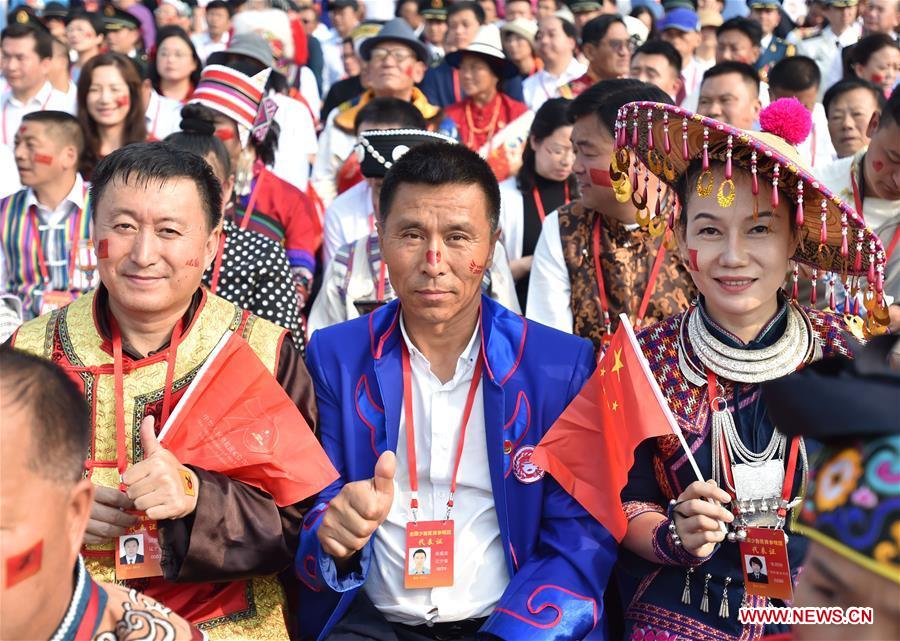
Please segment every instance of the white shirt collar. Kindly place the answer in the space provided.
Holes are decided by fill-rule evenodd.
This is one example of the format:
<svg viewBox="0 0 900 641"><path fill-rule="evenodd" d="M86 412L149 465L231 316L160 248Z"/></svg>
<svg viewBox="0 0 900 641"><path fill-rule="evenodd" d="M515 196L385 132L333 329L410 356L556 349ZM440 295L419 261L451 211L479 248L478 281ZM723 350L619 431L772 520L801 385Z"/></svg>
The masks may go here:
<svg viewBox="0 0 900 641"><path fill-rule="evenodd" d="M75 181L71 190L56 209L57 212L64 206L66 202L70 203L78 209L83 209L85 202L85 195L84 182L80 173L76 173ZM26 199L26 212L33 204L38 207L39 212L45 212L50 210L37 201L36 194L32 188L28 188Z"/></svg>
<svg viewBox="0 0 900 641"><path fill-rule="evenodd" d="M480 314L479 318L467 345L459 356L455 372L453 378L448 384L453 384L459 380L466 372L474 366L476 359L479 355L481 346L480 335ZM402 308L400 314L400 327L403 339L410 353L411 360L418 360L424 367L430 371L430 363L423 353L417 349L408 336L403 317Z"/></svg>
<svg viewBox="0 0 900 641"><path fill-rule="evenodd" d="M48 100L53 88L49 81L45 81L45 82L40 89L28 102L28 104L35 104L42 107ZM14 96L11 88L6 91L3 97L4 103L9 103L16 107L20 108L26 106Z"/></svg>

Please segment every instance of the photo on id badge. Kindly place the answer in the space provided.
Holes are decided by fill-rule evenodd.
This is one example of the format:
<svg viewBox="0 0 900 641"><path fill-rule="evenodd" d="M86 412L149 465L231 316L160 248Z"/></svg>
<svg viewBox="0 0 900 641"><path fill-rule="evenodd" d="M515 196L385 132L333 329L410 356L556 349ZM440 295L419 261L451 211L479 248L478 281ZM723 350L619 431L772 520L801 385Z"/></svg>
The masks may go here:
<svg viewBox="0 0 900 641"><path fill-rule="evenodd" d="M744 561L748 581L756 583L769 583L768 578L765 557L745 554Z"/></svg>
<svg viewBox="0 0 900 641"><path fill-rule="evenodd" d="M119 537L119 556L121 565L136 565L144 563L144 535L139 533L134 534L127 534Z"/></svg>
<svg viewBox="0 0 900 641"><path fill-rule="evenodd" d="M431 560L431 547L422 547L420 548L410 548L407 556L410 560L408 570L409 576L422 575L429 575L431 572L430 564Z"/></svg>

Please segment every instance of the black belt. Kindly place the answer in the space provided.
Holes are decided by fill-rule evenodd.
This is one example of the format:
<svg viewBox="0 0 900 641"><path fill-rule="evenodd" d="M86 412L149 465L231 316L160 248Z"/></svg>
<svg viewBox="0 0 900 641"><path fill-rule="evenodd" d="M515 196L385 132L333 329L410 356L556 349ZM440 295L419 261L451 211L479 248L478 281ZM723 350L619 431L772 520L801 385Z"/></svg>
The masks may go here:
<svg viewBox="0 0 900 641"><path fill-rule="evenodd" d="M468 619L452 622L440 622L415 626L396 623L392 625L400 626L423 636L439 641L454 641L475 635L488 618L486 617L474 619Z"/></svg>

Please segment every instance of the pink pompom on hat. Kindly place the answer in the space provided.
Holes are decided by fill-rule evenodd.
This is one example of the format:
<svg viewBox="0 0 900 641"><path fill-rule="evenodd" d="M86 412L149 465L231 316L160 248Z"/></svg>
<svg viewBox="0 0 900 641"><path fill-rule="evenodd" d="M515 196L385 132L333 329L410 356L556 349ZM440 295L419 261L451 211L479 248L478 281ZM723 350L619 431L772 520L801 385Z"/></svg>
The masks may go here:
<svg viewBox="0 0 900 641"><path fill-rule="evenodd" d="M846 288L847 301L853 301L854 314L862 300L869 312L865 330L868 335L885 333L889 318L882 294L886 256L882 243L851 205L829 190L811 173L795 147L808 137L811 127L811 115L796 98L783 98L773 102L759 114L762 131L746 131L669 104L650 102L632 102L619 109L615 128L616 150L609 170L616 196L623 203L630 198L639 211L637 218L653 232L664 226L673 227L675 212L665 221L661 215L664 210L662 187L657 187L656 206L652 208L648 187L650 173L674 188L693 161L700 160L703 170L693 188L700 197L716 198L721 207L731 207L736 197L732 173L734 163L751 173L755 212L761 207L777 206L780 198L787 196L793 204L794 221L800 232L800 242L792 260L812 267L813 293L811 303L815 304L815 281L830 272L836 277L830 280L828 295L833 310L835 282ZM709 168L711 159L725 164L724 179L717 186ZM795 265L792 297L796 298L798 271ZM759 183L762 178L772 186L765 190Z"/></svg>

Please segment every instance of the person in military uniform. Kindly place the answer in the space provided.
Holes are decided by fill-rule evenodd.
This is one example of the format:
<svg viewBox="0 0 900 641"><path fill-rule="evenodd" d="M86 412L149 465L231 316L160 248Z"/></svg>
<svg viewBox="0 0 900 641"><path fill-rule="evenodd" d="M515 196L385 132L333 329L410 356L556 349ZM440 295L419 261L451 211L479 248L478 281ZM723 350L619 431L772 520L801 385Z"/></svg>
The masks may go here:
<svg viewBox="0 0 900 641"><path fill-rule="evenodd" d="M438 65L445 55L444 46L448 30L447 19L447 5L444 0L421 0L418 11L425 21L424 29L420 37L424 42L431 56L431 66Z"/></svg>
<svg viewBox="0 0 900 641"><path fill-rule="evenodd" d="M148 59L140 29L141 25L139 19L130 13L111 5L106 5L102 12L104 25L107 35L107 43L110 51L123 54L139 63L146 64Z"/></svg>
<svg viewBox="0 0 900 641"><path fill-rule="evenodd" d="M768 70L783 58L792 56L796 54L796 47L785 40L776 36L775 32L781 20L781 0L746 0L750 11L750 18L755 21L761 26L763 34L760 43L760 54L754 66L759 73L762 80L767 82Z"/></svg>
<svg viewBox="0 0 900 641"><path fill-rule="evenodd" d="M583 27L592 19L604 13L604 4L603 0L568 0L566 4L574 16L574 23L578 37L580 40Z"/></svg>
<svg viewBox="0 0 900 641"><path fill-rule="evenodd" d="M834 64L835 55L840 59L842 48L855 44L861 37L862 27L857 21L858 0L824 0L824 13L828 23L819 34L806 39L798 44L797 53L814 59L821 70L822 80L820 91L820 98L825 90L839 78L832 78L831 68Z"/></svg>

